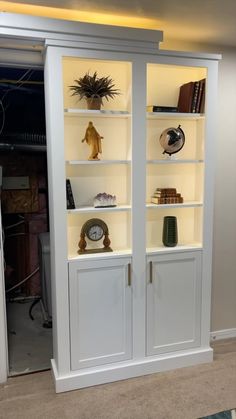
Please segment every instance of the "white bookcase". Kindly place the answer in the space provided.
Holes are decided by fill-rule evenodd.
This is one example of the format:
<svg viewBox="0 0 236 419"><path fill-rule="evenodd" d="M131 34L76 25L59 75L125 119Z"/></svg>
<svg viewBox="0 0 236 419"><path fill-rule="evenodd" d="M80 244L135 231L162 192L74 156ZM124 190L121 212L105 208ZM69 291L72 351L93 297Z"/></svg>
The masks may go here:
<svg viewBox="0 0 236 419"><path fill-rule="evenodd" d="M56 387L58 392L195 364L212 360L212 350L209 345L211 287L211 270L214 148L218 56L155 50L146 38L145 45L132 39L132 48L120 28L119 46L108 37L106 28L101 27L102 39L93 47L92 43L66 42L64 46L48 41L45 63L46 98L51 227L52 276L54 319L54 357L52 364ZM121 94L111 101L105 100L101 111L87 111L85 101L78 101L70 93L69 86L88 71L111 77ZM147 105L177 106L179 89L183 83L207 78L205 114L165 113L146 113ZM82 225L91 218L100 218L107 224L113 252L78 254L78 245ZM183 129L186 139L184 147L174 158L166 158L159 143L159 137L164 129L179 126ZM89 120L93 123L102 138L102 155L99 161L88 161L89 146L82 142ZM164 188L173 187L184 197L184 204L157 205L150 202L156 187ZM162 240L163 218L167 215L177 216L179 240L175 248L164 247ZM94 209L93 199L100 191L116 195L117 207ZM76 208L67 211L65 182L68 177L71 182ZM86 239L88 249L96 245ZM150 31L140 31L140 36Z"/></svg>

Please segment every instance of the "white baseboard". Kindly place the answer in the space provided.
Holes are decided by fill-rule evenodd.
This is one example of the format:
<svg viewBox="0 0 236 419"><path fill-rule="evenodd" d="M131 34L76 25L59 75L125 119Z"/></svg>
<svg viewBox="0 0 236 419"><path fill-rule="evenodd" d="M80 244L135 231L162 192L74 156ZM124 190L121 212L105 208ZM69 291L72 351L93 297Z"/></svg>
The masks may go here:
<svg viewBox="0 0 236 419"><path fill-rule="evenodd" d="M236 328L231 328L233 329L226 329L222 330L214 331L210 333L211 341L226 339L232 338L236 338Z"/></svg>
<svg viewBox="0 0 236 419"><path fill-rule="evenodd" d="M60 375L57 370L57 366L54 359L51 360L52 370L56 391L57 393L69 391L91 386L112 382L159 372L190 366L197 365L201 363L205 363L212 362L213 358L213 349L208 347L206 348L200 348L189 350L181 351L166 355L162 355L159 357L150 357L139 361L132 360L113 364L75 371L71 371L64 375Z"/></svg>

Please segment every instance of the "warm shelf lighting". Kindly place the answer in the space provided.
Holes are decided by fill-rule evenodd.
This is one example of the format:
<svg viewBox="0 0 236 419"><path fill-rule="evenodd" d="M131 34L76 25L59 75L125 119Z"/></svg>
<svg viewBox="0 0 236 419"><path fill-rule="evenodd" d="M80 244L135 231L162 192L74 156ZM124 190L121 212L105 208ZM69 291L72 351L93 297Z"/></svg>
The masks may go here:
<svg viewBox="0 0 236 419"><path fill-rule="evenodd" d="M91 23L104 24L118 26L123 26L136 28L153 29L157 29L163 26L163 21L161 24L160 20L142 17L136 17L123 15L104 13L96 12L88 10L86 11L80 11L67 9L48 7L39 6L9 2L4 1L0 1L0 11L3 12L25 14L30 15L37 16L83 22Z"/></svg>

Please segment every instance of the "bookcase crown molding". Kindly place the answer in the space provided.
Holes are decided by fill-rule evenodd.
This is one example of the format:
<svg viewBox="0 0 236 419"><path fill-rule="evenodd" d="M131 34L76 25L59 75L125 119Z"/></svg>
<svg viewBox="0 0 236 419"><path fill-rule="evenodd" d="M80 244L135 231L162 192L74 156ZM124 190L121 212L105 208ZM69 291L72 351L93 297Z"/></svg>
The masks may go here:
<svg viewBox="0 0 236 419"><path fill-rule="evenodd" d="M158 30L150 30L99 24L95 24L80 22L75 22L48 18L0 12L0 34L4 36L12 36L28 38L34 38L36 42L46 40L46 45L78 47L88 48L91 44L94 49L100 49L103 45L103 49L112 50L140 52L150 52L159 49L159 44L163 39L163 32Z"/></svg>

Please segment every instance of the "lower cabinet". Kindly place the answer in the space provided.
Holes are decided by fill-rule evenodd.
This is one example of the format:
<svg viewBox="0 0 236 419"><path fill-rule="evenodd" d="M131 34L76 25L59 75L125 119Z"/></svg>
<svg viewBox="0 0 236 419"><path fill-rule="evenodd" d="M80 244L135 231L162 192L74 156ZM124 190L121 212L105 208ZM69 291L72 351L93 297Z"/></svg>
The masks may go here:
<svg viewBox="0 0 236 419"><path fill-rule="evenodd" d="M122 258L93 259L69 262L69 282L70 316L71 356L71 369L74 370L130 359L132 355L132 298L131 285L129 276L131 257L120 257Z"/></svg>
<svg viewBox="0 0 236 419"><path fill-rule="evenodd" d="M147 311L147 332L146 355L157 355L162 353L166 353L198 346L200 345L201 294L201 251L193 251L191 252L180 252L160 255L148 256Z"/></svg>
<svg viewBox="0 0 236 419"><path fill-rule="evenodd" d="M132 257L110 257L102 259L84 259L69 262L70 335L71 343L71 370L76 370L128 360L132 359L132 297L132 289L129 275ZM195 251L177 252L151 255L147 257L148 266L147 275L146 324L146 357L187 349L200 346L201 302L201 264L202 254L200 250Z"/></svg>

